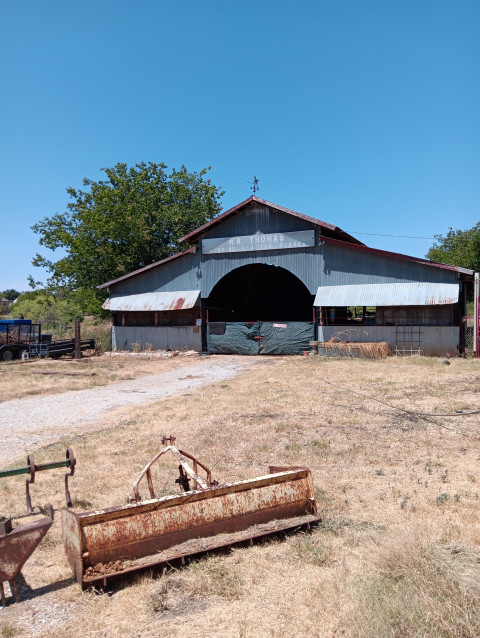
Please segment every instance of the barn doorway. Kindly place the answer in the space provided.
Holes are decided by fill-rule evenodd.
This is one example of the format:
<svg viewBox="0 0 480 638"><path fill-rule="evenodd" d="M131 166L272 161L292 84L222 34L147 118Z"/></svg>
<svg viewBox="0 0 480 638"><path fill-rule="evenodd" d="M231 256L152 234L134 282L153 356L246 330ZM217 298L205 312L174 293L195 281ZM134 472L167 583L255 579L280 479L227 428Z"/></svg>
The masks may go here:
<svg viewBox="0 0 480 638"><path fill-rule="evenodd" d="M303 283L294 275L284 268L263 264L251 264L235 269L225 276L216 284L207 300L207 343L209 352L222 353L253 354L298 354L309 348L309 342L314 339L314 320L313 305L314 297Z"/></svg>

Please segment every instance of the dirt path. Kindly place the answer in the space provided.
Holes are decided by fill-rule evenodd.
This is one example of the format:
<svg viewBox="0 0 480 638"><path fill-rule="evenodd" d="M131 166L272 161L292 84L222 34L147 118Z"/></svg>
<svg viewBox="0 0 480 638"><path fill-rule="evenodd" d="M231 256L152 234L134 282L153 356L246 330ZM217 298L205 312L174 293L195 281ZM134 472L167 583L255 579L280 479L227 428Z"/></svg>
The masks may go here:
<svg viewBox="0 0 480 638"><path fill-rule="evenodd" d="M199 358L194 362L180 368L157 374L89 389L67 392L60 394L7 401L2 403L0 414L0 431L1 435L0 458L0 467L20 456L26 455L34 449L51 442L68 433L85 430L108 412L126 406L144 403L183 393L201 386L233 377L238 371L253 360L240 357L231 357L220 360Z"/></svg>

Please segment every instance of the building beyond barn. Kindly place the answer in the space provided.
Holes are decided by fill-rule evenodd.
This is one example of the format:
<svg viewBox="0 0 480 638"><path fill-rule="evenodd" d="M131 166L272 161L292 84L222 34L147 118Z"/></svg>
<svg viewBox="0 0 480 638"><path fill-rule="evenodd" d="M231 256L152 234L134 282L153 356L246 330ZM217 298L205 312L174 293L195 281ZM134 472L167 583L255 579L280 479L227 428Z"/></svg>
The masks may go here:
<svg viewBox="0 0 480 638"><path fill-rule="evenodd" d="M473 293L474 271L371 248L337 227L253 196L181 239L191 245L188 250L101 285L110 295L103 307L113 312L112 340L114 350L132 350L135 344L160 349L190 349L213 353L264 354L298 354L309 349L310 341L387 342L392 353L417 352L424 355L443 355L464 350L463 330L467 296Z"/></svg>

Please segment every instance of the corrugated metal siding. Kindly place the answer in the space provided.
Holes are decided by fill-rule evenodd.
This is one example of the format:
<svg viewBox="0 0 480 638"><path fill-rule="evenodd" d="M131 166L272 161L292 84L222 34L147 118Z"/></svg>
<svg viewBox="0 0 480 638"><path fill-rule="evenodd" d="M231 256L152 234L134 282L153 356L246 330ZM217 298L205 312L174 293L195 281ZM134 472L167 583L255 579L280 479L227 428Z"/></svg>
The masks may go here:
<svg viewBox="0 0 480 638"><path fill-rule="evenodd" d="M263 233L275 233L290 232L314 229L318 232L318 226L311 224L304 220L269 208L259 204L247 207L239 214L228 217L220 224L214 226L206 231L202 238L220 238L234 236L254 234L258 232Z"/></svg>
<svg viewBox="0 0 480 638"><path fill-rule="evenodd" d="M199 303L200 290L185 290L187 291L164 292L154 292L131 295L113 295L103 304L102 308L106 310L115 311L172 311L183 310L192 308Z"/></svg>
<svg viewBox="0 0 480 638"><path fill-rule="evenodd" d="M458 281L457 272L433 267L428 265L365 252L344 245L322 244L325 263L325 271L322 276L322 281L318 285L342 285L368 283L384 283L408 281L417 281L445 283Z"/></svg>
<svg viewBox="0 0 480 638"><path fill-rule="evenodd" d="M112 329L112 347L114 351L123 350L132 351L132 344L140 344L140 348L148 344L154 349L159 349L163 350L170 349L175 350L180 349L184 349L201 351L201 336L200 331L194 332L194 326L143 327L134 327L114 326Z"/></svg>
<svg viewBox="0 0 480 638"><path fill-rule="evenodd" d="M421 349L421 356L445 356L447 352L455 353L460 337L460 328L456 326L421 326L420 344L417 339L410 342L403 341L398 343L398 348L406 350L410 348L414 351ZM318 341L328 341L338 334L340 339L346 342L387 342L392 353L394 353L398 338L398 333L396 327L390 326L366 326L362 325L361 329L345 329L345 326L318 326Z"/></svg>
<svg viewBox="0 0 480 638"><path fill-rule="evenodd" d="M180 290L196 290L201 289L201 280L200 257L199 253L190 253L118 283L110 287L111 291L115 294L136 294L150 292L172 292Z"/></svg>
<svg viewBox="0 0 480 638"><path fill-rule="evenodd" d="M438 305L452 304L458 302L459 288L459 283L404 282L396 283L365 284L319 287L314 303L315 306L405 306Z"/></svg>
<svg viewBox="0 0 480 638"><path fill-rule="evenodd" d="M221 278L235 268L254 263L270 264L286 268L301 280L314 296L320 286L371 284L411 282L454 283L458 281L456 272L440 269L426 265L360 251L349 247L325 243L308 249L276 250L259 253L251 252L201 256L200 251L185 255L111 286L113 293L122 295L157 292L200 289L202 298L208 297L212 289ZM212 229L206 236L216 237L252 234L256 232L273 232L305 230L313 227L303 220L279 213L272 213L265 207L262 212L256 214L254 209L247 215L233 216ZM316 228L317 243L321 239Z"/></svg>

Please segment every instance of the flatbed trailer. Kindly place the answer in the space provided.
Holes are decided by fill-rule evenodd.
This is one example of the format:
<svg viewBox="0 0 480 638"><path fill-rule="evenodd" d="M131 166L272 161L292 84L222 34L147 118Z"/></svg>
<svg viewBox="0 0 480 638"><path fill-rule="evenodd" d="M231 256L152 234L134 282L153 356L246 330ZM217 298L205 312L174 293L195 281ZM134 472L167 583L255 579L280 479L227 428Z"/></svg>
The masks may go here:
<svg viewBox="0 0 480 638"><path fill-rule="evenodd" d="M74 356L75 352L75 340L56 341L43 343L42 342L30 344L29 347L29 357L50 357L55 359L65 355L69 355ZM83 351L96 349L96 344L94 339L80 340L80 350Z"/></svg>
<svg viewBox="0 0 480 638"><path fill-rule="evenodd" d="M12 320L0 320L0 362L7 362L16 359L22 359L26 354L29 357L45 357L58 358L64 355L69 355L74 356L75 350L75 339L56 341L46 340L47 335L42 336L40 324L34 324L31 320L19 319ZM96 344L94 339L88 339L80 341L80 350L83 351L96 348ZM50 335L47 336L51 339Z"/></svg>

